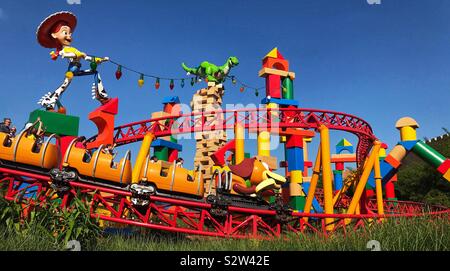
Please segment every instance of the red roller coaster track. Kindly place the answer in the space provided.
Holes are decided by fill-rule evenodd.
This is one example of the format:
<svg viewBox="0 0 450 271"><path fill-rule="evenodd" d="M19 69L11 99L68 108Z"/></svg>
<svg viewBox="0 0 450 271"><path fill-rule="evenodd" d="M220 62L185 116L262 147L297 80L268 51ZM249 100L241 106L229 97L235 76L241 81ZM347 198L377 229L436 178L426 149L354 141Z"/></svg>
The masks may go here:
<svg viewBox="0 0 450 271"><path fill-rule="evenodd" d="M373 213L364 215L326 214L307 214L295 212L282 213L272 210L243 208L228 205L226 214L218 217L210 210L217 208L204 201L197 201L158 196L150 196L148 206L135 207L129 198L133 196L129 191L78 182L70 182L70 190L60 199L63 207L69 206L71 198L77 195L92 195L90 215L107 221L159 230L209 236L241 238L266 238L277 237L287 232L300 233L317 233L326 235L364 228L378 219L385 217L408 217L426 215L448 217L450 210L443 207L431 207L420 203L396 201L384 201L386 214L382 216L376 215L376 203L369 201L367 206ZM359 139L357 154L359 163L364 160L376 138L367 122L355 116L337 112L308 109L282 109L278 110L254 109L242 109L244 110L204 112L157 118L123 125L115 128L115 141L119 146L142 140L146 132L152 132L158 137L177 134L233 129L236 122L251 130L269 130L275 133L284 128L316 129L323 124L330 129L346 131L355 134ZM25 170L5 168L0 165L0 186L7 187L5 198L9 200L19 200L22 194L32 192L39 196L33 199L37 203L49 200L45 195L51 188L51 180L47 175L31 173ZM335 218L332 232L326 229L325 218ZM336 209L348 204L344 201L336 203ZM353 223L346 225L346 219L351 219Z"/></svg>
<svg viewBox="0 0 450 271"><path fill-rule="evenodd" d="M123 125L115 128L115 143L122 145L142 140L144 136L147 132L151 132L157 137L180 134L209 131L233 129L236 122L242 125L247 129L252 129L269 130L275 133L279 132L279 129L288 128L317 129L320 125L324 125L333 130L341 130L355 134L359 140L357 148L357 158L358 164L364 160L371 148L373 143L376 138L369 124L364 120L353 115L339 112L310 109L297 108L291 109L285 108L276 110L263 108L255 108L253 109L226 110L192 113L150 119ZM95 137L89 139L89 141L94 141Z"/></svg>

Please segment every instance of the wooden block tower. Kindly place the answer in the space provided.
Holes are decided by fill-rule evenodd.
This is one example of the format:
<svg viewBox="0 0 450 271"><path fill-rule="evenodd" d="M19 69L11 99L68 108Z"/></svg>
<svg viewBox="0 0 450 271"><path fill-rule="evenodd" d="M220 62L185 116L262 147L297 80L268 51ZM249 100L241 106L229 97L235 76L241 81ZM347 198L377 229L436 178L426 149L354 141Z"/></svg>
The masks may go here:
<svg viewBox="0 0 450 271"><path fill-rule="evenodd" d="M212 155L220 148L226 144L226 133L223 129L212 131L204 131L201 128L200 131L195 133L196 145L196 154L194 160L194 167L201 166L202 170L203 178L205 182L205 191L209 191L212 174L212 168L214 165L214 161L209 157ZM198 90L193 96L191 103L192 112L196 113L216 111L222 110L221 106L224 89L222 84L217 84L213 82L208 82L207 88ZM198 126L203 128L221 124L224 118L223 114L207 114L203 116L204 120L202 126L202 116L200 113L196 118L196 122ZM213 186L211 190L215 190Z"/></svg>

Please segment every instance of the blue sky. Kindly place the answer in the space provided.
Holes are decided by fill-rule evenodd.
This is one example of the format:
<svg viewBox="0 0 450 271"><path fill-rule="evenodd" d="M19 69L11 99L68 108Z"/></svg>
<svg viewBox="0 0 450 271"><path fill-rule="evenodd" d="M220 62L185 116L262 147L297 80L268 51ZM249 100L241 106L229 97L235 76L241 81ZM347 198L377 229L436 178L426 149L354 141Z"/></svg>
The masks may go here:
<svg viewBox="0 0 450 271"><path fill-rule="evenodd" d="M89 54L109 57L123 64L144 72L167 77L185 77L180 65L183 61L192 67L205 60L221 65L231 55L239 57L240 63L232 72L251 86L263 86L265 81L257 76L262 57L274 47L278 47L280 51L290 62L290 69L298 74L295 81L295 97L300 103L301 107L327 109L355 114L368 121L378 137L392 147L400 138L394 126L397 119L404 116L414 117L421 126L417 133L419 137L432 137L442 134L442 127L450 128L450 25L447 20L450 13L450 0L381 0L381 5L370 5L364 0L319 0L273 1L158 1L81 0L81 5L70 5L64 0L1 0L0 5L0 58L3 63L0 67L0 116L11 116L18 127L22 127L31 111L38 108L37 102L44 93L54 90L62 81L67 65L65 61L51 61L48 50L36 43L35 30L43 18L56 11L67 10L74 12L79 19L72 45ZM152 111L159 110L164 96L177 95L188 104L194 91L205 83L192 88L187 81L183 89L177 85L171 92L166 81L162 81L162 87L157 91L153 88L154 81L149 78L143 88L137 88L138 75L125 72L120 82L114 78L115 66L107 63L99 68L110 96L121 98L117 125L149 118ZM89 136L96 132L95 126L87 120L87 115L98 105L90 96L91 78L76 78L62 99L70 114L81 116L81 134ZM227 82L224 103L259 103L261 96L255 97L251 90L240 94L239 87ZM192 161L193 144L185 141L183 156L188 163ZM344 133L334 133L332 144L337 143ZM254 142L249 142L246 150L255 154ZM345 136L356 144L355 137Z"/></svg>

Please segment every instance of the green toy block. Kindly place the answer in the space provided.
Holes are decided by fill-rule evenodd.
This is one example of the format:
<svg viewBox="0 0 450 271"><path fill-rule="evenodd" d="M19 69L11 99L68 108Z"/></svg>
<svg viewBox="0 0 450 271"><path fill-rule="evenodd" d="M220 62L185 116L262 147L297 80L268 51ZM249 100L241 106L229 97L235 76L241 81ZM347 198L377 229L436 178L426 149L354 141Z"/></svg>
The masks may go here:
<svg viewBox="0 0 450 271"><path fill-rule="evenodd" d="M168 159L168 148L166 147L155 147L154 150L154 155L159 159L157 160L167 161Z"/></svg>
<svg viewBox="0 0 450 271"><path fill-rule="evenodd" d="M283 89L282 94L282 98L285 99L291 100L294 99L294 92L293 81L288 77L287 77L282 81Z"/></svg>
<svg viewBox="0 0 450 271"><path fill-rule="evenodd" d="M290 199L290 205L294 210L303 211L305 206L306 198L303 196L292 196Z"/></svg>
<svg viewBox="0 0 450 271"><path fill-rule="evenodd" d="M56 112L44 111L38 109L30 113L29 120L30 123L34 123L39 117L46 131L46 133L59 135L60 136L78 136L79 124L79 117L61 114Z"/></svg>

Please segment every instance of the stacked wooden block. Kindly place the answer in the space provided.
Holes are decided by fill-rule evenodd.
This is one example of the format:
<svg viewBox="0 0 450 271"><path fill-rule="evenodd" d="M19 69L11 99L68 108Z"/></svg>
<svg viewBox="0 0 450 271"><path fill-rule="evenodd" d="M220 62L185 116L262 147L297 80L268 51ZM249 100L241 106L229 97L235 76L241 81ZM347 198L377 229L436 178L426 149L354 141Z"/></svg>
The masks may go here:
<svg viewBox="0 0 450 271"><path fill-rule="evenodd" d="M226 144L226 132L221 127L224 118L224 114L213 113L209 114L200 114L196 115L195 119L198 128L203 127L199 131L195 133L196 145L196 154L194 160L195 167L201 166L202 170L203 179L205 182L205 193L209 192L212 175L212 169L214 163L210 156L220 148ZM208 82L208 87L197 91L193 96L191 103L192 112L196 113L217 111L221 111L222 99L224 92L222 84L216 84L212 82ZM215 127L217 128L211 131L205 130L210 127ZM201 121L203 115L204 122ZM214 184L212 190L214 193Z"/></svg>

